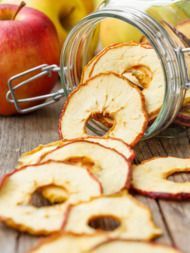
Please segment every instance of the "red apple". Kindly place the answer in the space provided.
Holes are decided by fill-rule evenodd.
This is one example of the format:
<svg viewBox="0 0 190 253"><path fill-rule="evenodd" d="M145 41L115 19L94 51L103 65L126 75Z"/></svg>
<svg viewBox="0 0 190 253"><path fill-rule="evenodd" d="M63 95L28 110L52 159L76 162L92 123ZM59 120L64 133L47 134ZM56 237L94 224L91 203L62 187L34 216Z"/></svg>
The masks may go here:
<svg viewBox="0 0 190 253"><path fill-rule="evenodd" d="M19 9L19 6L6 4L0 4L0 82L0 115L11 115L16 114L15 106L6 101L6 94L8 90L7 81L12 76L28 69L45 63L48 64L58 64L60 51L59 46L59 42L56 30L53 24L49 19L49 18L42 13L32 8L24 7ZM25 86L16 91L16 98L22 98L42 95L51 91L57 80L58 76L55 72L51 77L43 77L30 83L25 88ZM26 108L32 105L36 105L37 103L33 103L26 103L21 107ZM19 84L16 81L14 85ZM23 80L22 77L19 82Z"/></svg>

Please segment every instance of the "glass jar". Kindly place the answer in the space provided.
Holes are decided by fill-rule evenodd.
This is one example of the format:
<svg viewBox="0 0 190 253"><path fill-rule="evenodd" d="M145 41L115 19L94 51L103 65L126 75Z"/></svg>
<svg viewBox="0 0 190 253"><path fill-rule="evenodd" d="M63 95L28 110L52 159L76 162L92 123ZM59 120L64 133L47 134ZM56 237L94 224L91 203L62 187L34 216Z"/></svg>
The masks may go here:
<svg viewBox="0 0 190 253"><path fill-rule="evenodd" d="M17 100L14 91L31 80L27 80L13 88L12 83L16 78L20 77L20 75L15 76L9 80L9 91L7 95L7 99L14 104L20 113L25 113L42 107L58 100L63 96L67 96L80 82L82 68L86 65L93 55L101 49L100 45L92 52L92 42L101 22L108 18L118 19L131 25L138 29L147 39L157 53L162 65L165 77L165 93L162 107L158 115L154 121L149 127L145 134L144 138L149 138L154 136L170 125L175 119L181 108L185 94L190 85L188 73L190 69L190 54L187 38L179 35L171 25L167 22L161 22L156 17L152 18L148 12L149 8L156 5L166 6L180 1L164 0L157 1L155 0L135 0L131 1L125 0L113 0L108 1L103 1L98 10L86 17L73 28L69 34L64 44L61 55L60 67L43 65L21 74L23 75L29 72L41 69L42 73L37 75L42 75L49 74L53 71L59 71L61 79L62 89L52 94L29 99L38 100L49 99L44 103L34 107L22 110L19 103L27 102L29 98ZM95 123L89 125L93 131L97 133L102 127Z"/></svg>

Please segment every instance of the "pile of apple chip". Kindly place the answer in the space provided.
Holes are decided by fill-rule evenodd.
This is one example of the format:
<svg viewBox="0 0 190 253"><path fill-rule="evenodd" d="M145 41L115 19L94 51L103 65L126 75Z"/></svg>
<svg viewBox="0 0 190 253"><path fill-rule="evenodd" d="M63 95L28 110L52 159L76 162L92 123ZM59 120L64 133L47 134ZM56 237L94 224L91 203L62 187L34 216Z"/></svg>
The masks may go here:
<svg viewBox="0 0 190 253"><path fill-rule="evenodd" d="M20 231L36 235L51 235L37 245L29 253L107 253L111 252L146 253L180 253L175 249L149 242L153 239L161 235L162 231L156 225L149 209L131 194L134 190L143 195L154 198L177 199L190 199L190 183L178 183L169 181L168 177L177 172L183 172L190 171L190 159L184 159L172 157L162 158L155 158L145 161L138 165L133 164L135 156L133 148L140 140L144 134L150 121L156 117L162 105L164 93L164 76L160 62L154 50L149 45L129 43L111 45L98 54L85 68L83 72L81 83L69 96L62 111L59 124L59 129L61 140L45 145L41 145L35 149L22 155L19 159L16 169L2 178L0 182L0 219L5 224ZM91 136L86 126L90 120L98 120L107 126L108 130L103 137ZM45 204L40 206L35 204L33 198L36 193L45 199Z"/></svg>

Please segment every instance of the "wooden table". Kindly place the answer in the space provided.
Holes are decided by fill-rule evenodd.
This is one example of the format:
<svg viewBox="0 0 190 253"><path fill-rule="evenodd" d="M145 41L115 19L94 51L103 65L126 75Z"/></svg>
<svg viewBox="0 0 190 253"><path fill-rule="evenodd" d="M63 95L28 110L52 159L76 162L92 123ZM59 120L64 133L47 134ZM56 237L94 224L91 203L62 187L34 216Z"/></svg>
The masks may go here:
<svg viewBox="0 0 190 253"><path fill-rule="evenodd" d="M32 114L24 116L0 119L0 176L13 169L20 154L35 147L41 143L47 143L56 140L58 137L57 129L58 125L58 119L62 101L57 104ZM158 241L170 245L175 245L185 253L190 253L190 201L186 201L180 202L160 200L156 201L140 196L136 196L150 207L153 213L154 219L157 225L163 229L163 236L158 239ZM157 138L144 142L140 143L136 149L137 153L137 161L139 162L145 159L155 156L165 156L169 155L181 157L190 157L190 130L185 132L177 138L173 139L162 139ZM31 237L25 234L21 234L2 225L0 228L0 253L25 253L36 241L36 237ZM190 179L189 175L180 175L175 177L176 180L186 181Z"/></svg>

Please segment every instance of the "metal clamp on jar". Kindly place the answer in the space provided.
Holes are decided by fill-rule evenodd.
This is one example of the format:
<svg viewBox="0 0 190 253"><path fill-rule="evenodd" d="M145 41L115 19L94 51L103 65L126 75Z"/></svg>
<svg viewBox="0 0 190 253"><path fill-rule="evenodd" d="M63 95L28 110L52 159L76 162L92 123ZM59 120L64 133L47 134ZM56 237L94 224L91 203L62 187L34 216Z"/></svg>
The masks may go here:
<svg viewBox="0 0 190 253"><path fill-rule="evenodd" d="M7 101L14 103L16 108L19 113L27 113L38 109L50 104L54 103L63 97L65 97L79 84L83 67L87 64L90 59L90 47L93 37L94 32L102 21L108 18L112 18L120 20L129 24L140 30L148 40L157 53L162 65L165 78L165 94L163 100L163 104L161 109L157 116L149 127L144 138L149 138L157 134L171 124L176 117L181 107L186 91L190 86L190 80L188 74L190 66L190 49L182 39L178 37L174 30L169 24L160 22L150 16L145 10L150 6L158 3L163 3L163 1L153 1L134 0L131 4L124 1L119 7L116 1L103 1L100 9L83 19L69 34L64 44L61 55L60 67L54 65L50 66L46 64L37 67L12 77L8 82L9 90L7 94ZM50 75L54 71L59 72L62 88L55 92L42 96L20 99L16 99L15 91L29 82L44 75ZM41 72L15 86L13 84L15 80L37 70ZM41 104L23 110L21 104L29 101L42 101L47 100ZM88 126L97 133L101 125L94 123ZM170 0L165 2L169 3L174 2Z"/></svg>

